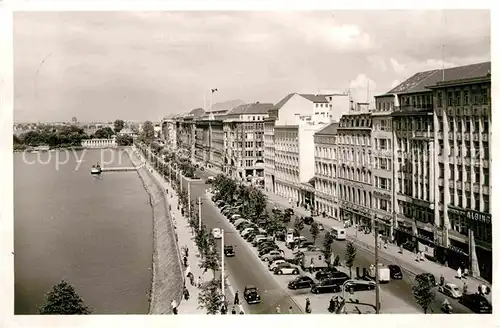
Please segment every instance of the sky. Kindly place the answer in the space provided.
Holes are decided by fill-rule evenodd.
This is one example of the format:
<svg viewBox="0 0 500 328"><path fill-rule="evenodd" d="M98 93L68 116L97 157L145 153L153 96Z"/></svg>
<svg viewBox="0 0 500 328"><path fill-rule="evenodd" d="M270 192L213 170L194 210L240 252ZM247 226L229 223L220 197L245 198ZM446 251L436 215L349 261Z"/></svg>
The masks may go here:
<svg viewBox="0 0 500 328"><path fill-rule="evenodd" d="M373 101L373 96L384 93L419 71L490 61L490 12L485 10L407 11L327 11L226 12L222 11L174 12L15 12L14 20L14 122L69 121L75 116L79 121L146 120L158 121L166 115L183 112L208 104L212 87L219 89L212 99L213 103L236 99L248 102L277 102L289 93L316 93L329 90L344 91L349 89L355 101Z"/></svg>

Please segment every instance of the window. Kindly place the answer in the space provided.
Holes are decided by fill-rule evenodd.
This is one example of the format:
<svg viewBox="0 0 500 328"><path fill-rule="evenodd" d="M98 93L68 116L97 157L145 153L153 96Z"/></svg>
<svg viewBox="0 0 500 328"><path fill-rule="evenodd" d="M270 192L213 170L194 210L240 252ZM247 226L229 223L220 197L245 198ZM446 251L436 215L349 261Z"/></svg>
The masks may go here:
<svg viewBox="0 0 500 328"><path fill-rule="evenodd" d="M463 203L463 198L462 191L458 190L457 192L458 198L458 207L462 207Z"/></svg>
<svg viewBox="0 0 500 328"><path fill-rule="evenodd" d="M488 142L482 142L483 146L483 155L484 159L489 159L489 153Z"/></svg>
<svg viewBox="0 0 500 328"><path fill-rule="evenodd" d="M449 164L450 174L450 180L454 181L455 177L454 169L454 165L453 164Z"/></svg>
<svg viewBox="0 0 500 328"><path fill-rule="evenodd" d="M439 140L438 143L438 155L442 155L442 150L444 149L444 145L443 140Z"/></svg>
<svg viewBox="0 0 500 328"><path fill-rule="evenodd" d="M473 208L477 211L480 211L480 197L478 193L474 193L475 207Z"/></svg>
<svg viewBox="0 0 500 328"><path fill-rule="evenodd" d="M448 92L448 106L453 106L453 96L452 92Z"/></svg>
<svg viewBox="0 0 500 328"><path fill-rule="evenodd" d="M386 211L388 211L388 204L387 200L384 199L380 199L380 209Z"/></svg>
<svg viewBox="0 0 500 328"><path fill-rule="evenodd" d="M458 172L458 177L457 181L462 181L463 174L462 173L462 167L460 164L457 168Z"/></svg>
<svg viewBox="0 0 500 328"><path fill-rule="evenodd" d="M453 188L449 188L450 200L450 204L453 205L454 205L455 201L454 200L454 190Z"/></svg>
<svg viewBox="0 0 500 328"><path fill-rule="evenodd" d="M443 178L444 176L444 166L441 162L439 165L439 178Z"/></svg>
<svg viewBox="0 0 500 328"><path fill-rule="evenodd" d="M387 170L388 168L388 160L385 158L379 158L379 168L383 170Z"/></svg>
<svg viewBox="0 0 500 328"><path fill-rule="evenodd" d="M485 89L481 89L482 104L486 105L487 104L489 103L488 98L488 89L484 88Z"/></svg>
<svg viewBox="0 0 500 328"><path fill-rule="evenodd" d="M461 102L460 99L461 101L460 97L461 99L460 95L460 91L455 91L455 104L456 106L460 106Z"/></svg>
<svg viewBox="0 0 500 328"><path fill-rule="evenodd" d="M467 193L466 196L466 208L470 209L471 207L471 201L470 194Z"/></svg>
<svg viewBox="0 0 500 328"><path fill-rule="evenodd" d="M488 123L488 119L485 118L483 122L483 133L488 133L489 126Z"/></svg>
<svg viewBox="0 0 500 328"><path fill-rule="evenodd" d="M437 95L437 105L438 107L442 107L442 92L438 92Z"/></svg>
<svg viewBox="0 0 500 328"><path fill-rule="evenodd" d="M454 122L451 117L448 117L448 128L450 132L453 132L454 130Z"/></svg>
<svg viewBox="0 0 500 328"><path fill-rule="evenodd" d="M489 200L488 200L486 195L484 195L483 200L484 207L483 212L489 213L490 211L489 204Z"/></svg>
<svg viewBox="0 0 500 328"><path fill-rule="evenodd" d="M469 94L468 90L464 90L463 93L464 98L463 100L463 104L465 105L469 105Z"/></svg>
<svg viewBox="0 0 500 328"><path fill-rule="evenodd" d="M384 131L387 129L387 121L385 120L381 120L380 122L381 130Z"/></svg>
<svg viewBox="0 0 500 328"><path fill-rule="evenodd" d="M444 203L444 191L443 187L439 187L439 201L440 203Z"/></svg>
<svg viewBox="0 0 500 328"><path fill-rule="evenodd" d="M380 178L378 179L379 181L379 188L382 189L386 190L388 189L388 185L387 180L386 178Z"/></svg>
<svg viewBox="0 0 500 328"><path fill-rule="evenodd" d="M382 150L387 150L387 146L386 139L379 139L379 149Z"/></svg>
<svg viewBox="0 0 500 328"><path fill-rule="evenodd" d="M489 184L489 169L487 168L483 168L483 176L484 180L483 185L484 185L488 186Z"/></svg>

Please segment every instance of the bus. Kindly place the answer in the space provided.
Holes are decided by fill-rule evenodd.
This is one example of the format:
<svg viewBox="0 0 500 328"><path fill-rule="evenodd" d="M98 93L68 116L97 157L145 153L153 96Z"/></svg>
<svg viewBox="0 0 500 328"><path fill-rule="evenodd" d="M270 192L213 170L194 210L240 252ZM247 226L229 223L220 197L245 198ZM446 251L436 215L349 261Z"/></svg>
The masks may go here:
<svg viewBox="0 0 500 328"><path fill-rule="evenodd" d="M346 229L342 228L334 227L332 227L331 232L334 238L334 239L339 240L346 240Z"/></svg>

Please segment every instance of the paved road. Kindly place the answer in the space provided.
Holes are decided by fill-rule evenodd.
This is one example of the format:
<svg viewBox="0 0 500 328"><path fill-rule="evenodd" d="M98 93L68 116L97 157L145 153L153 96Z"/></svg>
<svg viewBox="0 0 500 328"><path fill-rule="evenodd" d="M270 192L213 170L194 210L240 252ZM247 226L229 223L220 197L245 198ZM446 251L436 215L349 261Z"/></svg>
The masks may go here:
<svg viewBox="0 0 500 328"><path fill-rule="evenodd" d="M413 297L411 287L413 283L414 275L404 270L404 279L400 280L394 280L387 284L381 285L381 288L387 291L408 304L416 308L420 308ZM355 267L358 266L361 268L365 267L368 268L374 261L374 257L372 253L363 249L358 246L357 254L353 270L353 275L355 275ZM335 241L332 247L335 255L339 255L342 262L345 254L346 241ZM448 297L455 313L472 313L472 311L455 300ZM436 299L431 305L432 311L435 313L441 313L440 308L445 296L442 294L436 291ZM312 237L309 231L310 226L306 225L301 234L312 241ZM317 246L322 247L322 243L324 238L325 233L323 230L318 237L316 243ZM197 175L204 179L213 174L206 171L198 171ZM274 204L268 203L267 208L269 212L274 208ZM379 262L386 264L390 264L390 263L381 258ZM293 219L289 224L291 228L293 225ZM242 243L244 247L248 247L246 244ZM381 300L383 308L383 300Z"/></svg>
<svg viewBox="0 0 500 328"><path fill-rule="evenodd" d="M245 307L252 314L274 314L276 307L279 303L282 312L286 312L291 305L294 313L301 313L301 309L297 305L287 291L283 290L268 271L255 256L250 250L248 245L239 237L230 223L221 215L212 202L205 198L202 205L202 215L203 223L210 229L217 227L225 230L225 241L226 245L235 245L236 256L231 258L226 258L226 274L230 275L234 290L239 290L240 301L244 302L243 297L243 292L245 285L253 285L259 288L262 300L262 304L257 304ZM192 184L191 189L191 197L193 201L199 197L205 197L205 192L208 187L206 184Z"/></svg>

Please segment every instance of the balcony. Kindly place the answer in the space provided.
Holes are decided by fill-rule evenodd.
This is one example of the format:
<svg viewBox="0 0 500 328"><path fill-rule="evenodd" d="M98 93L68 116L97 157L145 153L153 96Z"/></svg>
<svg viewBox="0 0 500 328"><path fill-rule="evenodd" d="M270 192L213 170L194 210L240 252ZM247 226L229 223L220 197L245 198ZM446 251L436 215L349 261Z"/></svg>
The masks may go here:
<svg viewBox="0 0 500 328"><path fill-rule="evenodd" d="M454 181L453 180L449 180L448 182L449 186L449 188L454 188Z"/></svg>
<svg viewBox="0 0 500 328"><path fill-rule="evenodd" d="M464 134L464 140L466 141L470 141L470 134L467 130Z"/></svg>
<svg viewBox="0 0 500 328"><path fill-rule="evenodd" d="M415 139L428 139L432 138L432 132L428 131L412 131L412 138Z"/></svg>
<svg viewBox="0 0 500 328"><path fill-rule="evenodd" d="M488 133L482 133L481 137L482 139L482 141L487 141L489 140L489 136Z"/></svg>
<svg viewBox="0 0 500 328"><path fill-rule="evenodd" d="M479 141L479 134L478 133L474 133L473 136L473 140L475 141Z"/></svg>
<svg viewBox="0 0 500 328"><path fill-rule="evenodd" d="M474 183L473 186L473 190L475 193L479 193L479 185L478 183Z"/></svg>
<svg viewBox="0 0 500 328"><path fill-rule="evenodd" d="M486 185L483 185L482 188L482 193L488 195L489 195L490 187Z"/></svg>
<svg viewBox="0 0 500 328"><path fill-rule="evenodd" d="M462 140L462 134L460 133L456 133L456 140Z"/></svg>
<svg viewBox="0 0 500 328"><path fill-rule="evenodd" d="M467 182L465 184L465 191L470 191L470 184L471 183Z"/></svg>
<svg viewBox="0 0 500 328"><path fill-rule="evenodd" d="M490 160L486 159L481 160L484 162L482 163L484 168L488 168L489 166L489 161Z"/></svg>
<svg viewBox="0 0 500 328"><path fill-rule="evenodd" d="M395 112L425 112L432 111L433 109L433 105L431 104L424 104L420 105L402 105L398 107L395 107Z"/></svg>

